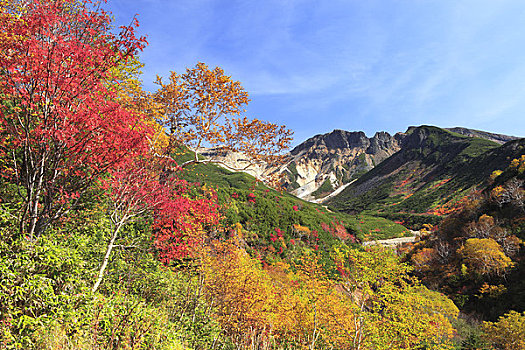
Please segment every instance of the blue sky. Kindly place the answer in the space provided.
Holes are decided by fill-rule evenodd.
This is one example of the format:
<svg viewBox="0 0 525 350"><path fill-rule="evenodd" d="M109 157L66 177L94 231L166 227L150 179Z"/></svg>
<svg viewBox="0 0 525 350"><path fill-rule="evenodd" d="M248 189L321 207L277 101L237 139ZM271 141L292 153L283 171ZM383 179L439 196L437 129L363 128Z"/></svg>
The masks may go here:
<svg viewBox="0 0 525 350"><path fill-rule="evenodd" d="M247 110L248 116L286 125L295 132L295 145L314 135L337 129L365 131L368 136L382 130L392 133L405 130L410 125L430 124L445 127L459 126L525 137L525 1L399 0L108 0L107 9L114 13L116 25L128 24L136 13L140 23L139 33L147 36L149 44L141 56L145 66L143 79L145 90L155 91L155 75L167 77L171 71L181 72L201 61L211 66L221 66L232 78L241 82L252 98Z"/></svg>

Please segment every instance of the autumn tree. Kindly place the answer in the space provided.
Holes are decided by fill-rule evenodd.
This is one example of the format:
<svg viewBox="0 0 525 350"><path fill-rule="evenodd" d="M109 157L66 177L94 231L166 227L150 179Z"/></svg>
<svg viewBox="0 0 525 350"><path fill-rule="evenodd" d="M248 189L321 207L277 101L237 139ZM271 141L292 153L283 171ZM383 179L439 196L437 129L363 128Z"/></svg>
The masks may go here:
<svg viewBox="0 0 525 350"><path fill-rule="evenodd" d="M506 270L513 266L514 264L510 258L505 255L501 246L492 238L481 239L475 238L467 239L467 240L461 248L457 251L470 269L474 272L484 275L501 275L505 274Z"/></svg>
<svg viewBox="0 0 525 350"><path fill-rule="evenodd" d="M2 29L0 64L0 91L3 101L0 111L0 121L2 136L9 139L9 144L4 151L9 160L8 170L2 174L18 185L23 205L19 219L21 233L26 233L31 238L41 235L47 227L77 205L88 189L101 174L147 148L147 137L152 134L151 128L144 123L140 114L132 112L113 100L114 94L107 87L112 78L111 69L133 57L145 46L145 39L135 37L134 25L123 27L119 35L113 35L110 15L99 8L92 8L88 0L36 0L25 2L12 1L0 5L0 25ZM22 4L23 8L12 5Z"/></svg>
<svg viewBox="0 0 525 350"><path fill-rule="evenodd" d="M507 350L525 350L525 313L519 313L515 311L510 311L510 312L499 318L497 322L484 322L482 326L484 338L494 345L496 349Z"/></svg>
<svg viewBox="0 0 525 350"><path fill-rule="evenodd" d="M470 223L464 228L465 233L467 237L483 239L490 238L496 241L502 248L504 253L510 257L512 257L518 253L519 249L520 241L516 236L512 235L504 228L498 225L493 217L485 214L480 216L478 220Z"/></svg>
<svg viewBox="0 0 525 350"><path fill-rule="evenodd" d="M200 159L198 155L206 147L213 147L222 152L228 151L239 152L245 155L249 161L249 165L267 163L273 164L281 160L280 153L289 146L291 139L291 131L282 126L256 119L249 119L243 115L245 107L249 101L248 94L239 82L226 75L222 69L218 67L211 69L204 63L199 63L193 68L180 75L172 71L168 82L164 82L161 77L157 77L158 90L152 97L152 106L151 111L170 131L170 138L173 144L186 146L195 153L194 158L182 164L182 167L195 163L220 162L213 159Z"/></svg>
<svg viewBox="0 0 525 350"><path fill-rule="evenodd" d="M111 225L111 235L92 291L96 291L102 281L110 256L123 227L135 220L147 217L153 218L154 243L159 252L161 260L168 262L174 259L186 257L191 254L194 248L205 240L206 225L219 225L218 209L214 199L192 196L188 196L192 185L174 176L167 178L161 179L162 170L169 161L163 158L156 158L150 154L145 154L126 163L122 166L110 170L108 176L101 181L101 187L107 192L108 214Z"/></svg>
<svg viewBox="0 0 525 350"><path fill-rule="evenodd" d="M154 153L161 154L166 150L169 141L164 127L154 119L154 113L151 113L152 105L150 94L142 89L142 83L141 76L144 65L136 56L124 61L119 61L119 64L111 69L110 72L112 79L108 82L107 87L114 95L114 99L131 113L137 113L144 114L145 122L155 132L148 136L148 140L149 146Z"/></svg>
<svg viewBox="0 0 525 350"><path fill-rule="evenodd" d="M457 318L458 310L450 300L430 291L409 277L410 266L400 262L394 254L386 249L378 247L367 251L361 252L356 250L342 249L336 250L335 260L341 277L341 285L352 298L356 306L353 317L355 321L355 331L352 337L353 349L367 349L416 348L424 345L436 349L447 348L447 344L453 335L453 329L448 318Z"/></svg>
<svg viewBox="0 0 525 350"><path fill-rule="evenodd" d="M514 206L517 210L523 211L525 204L525 198L524 181L513 178L503 185L497 186L492 190L491 195L494 201L501 207L505 205L510 205Z"/></svg>

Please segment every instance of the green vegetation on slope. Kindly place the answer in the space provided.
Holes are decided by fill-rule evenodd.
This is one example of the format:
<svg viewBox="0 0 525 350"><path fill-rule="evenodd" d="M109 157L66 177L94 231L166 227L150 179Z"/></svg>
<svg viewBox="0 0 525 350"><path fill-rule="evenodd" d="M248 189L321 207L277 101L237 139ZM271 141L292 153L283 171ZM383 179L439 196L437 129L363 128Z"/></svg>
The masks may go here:
<svg viewBox="0 0 525 350"><path fill-rule="evenodd" d="M330 251L332 246L342 240L351 240L356 239L360 241L400 237L408 234L406 228L387 219L368 215L350 215L338 212L332 212L322 206L305 201L286 193L269 188L248 174L240 172L232 172L214 164L196 164L185 171L184 178L192 182L202 182L217 189L220 204L224 205L224 214L227 227L234 227L238 222L246 230L255 234L254 238L249 241L250 246L258 249L265 248L279 252L278 242L273 244L274 248L269 248L271 241L271 236L278 228L287 240L291 239L295 241L302 236L297 245L302 246L304 241L309 248ZM319 236L308 239L295 226L300 226ZM278 254L285 256L292 253L284 251ZM340 231L346 231L347 235L343 233L337 234L338 226Z"/></svg>
<svg viewBox="0 0 525 350"><path fill-rule="evenodd" d="M418 224L409 227L417 229L422 223L436 223L436 218L446 215L457 209L457 205L477 186L481 185L495 169L506 167L513 156L519 155L525 142L521 140L514 141L502 146L484 139L472 138L434 127L422 126L408 131L401 150L361 177L341 193L330 200L328 204L335 209L347 212L363 212L389 218L396 217L397 221L413 222L416 214L420 219Z"/></svg>
<svg viewBox="0 0 525 350"><path fill-rule="evenodd" d="M317 198L322 197L328 194L334 190L334 189L331 182L329 178L328 177L316 191L312 192L312 195Z"/></svg>

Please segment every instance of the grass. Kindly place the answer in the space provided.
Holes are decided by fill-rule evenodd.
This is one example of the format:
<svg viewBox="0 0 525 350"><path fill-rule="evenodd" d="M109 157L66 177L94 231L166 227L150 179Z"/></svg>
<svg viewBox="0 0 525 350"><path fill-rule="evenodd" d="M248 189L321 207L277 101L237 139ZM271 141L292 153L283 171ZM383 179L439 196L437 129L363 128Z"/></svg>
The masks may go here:
<svg viewBox="0 0 525 350"><path fill-rule="evenodd" d="M322 197L327 194L328 194L334 190L334 189L331 182L329 178L327 178L323 183L316 191L312 192L312 195L317 198Z"/></svg>

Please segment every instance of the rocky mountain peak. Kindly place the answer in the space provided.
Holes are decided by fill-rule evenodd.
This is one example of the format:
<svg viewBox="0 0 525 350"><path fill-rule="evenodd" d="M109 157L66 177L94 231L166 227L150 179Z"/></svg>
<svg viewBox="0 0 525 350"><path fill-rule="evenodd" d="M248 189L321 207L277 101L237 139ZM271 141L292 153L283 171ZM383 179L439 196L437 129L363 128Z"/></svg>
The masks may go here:
<svg viewBox="0 0 525 350"><path fill-rule="evenodd" d="M409 127L405 133L399 132L394 135L384 131L376 132L373 137L368 138L364 132L360 131L351 132L337 129L329 133L316 135L297 146L288 154L286 163L282 166L273 168L263 167L255 168L256 176L262 177L266 174L273 173L282 173L286 175L283 185L288 191L297 196L309 200L320 199L337 189L347 185L397 152L402 149L413 150L416 154L421 148L432 152L444 148L455 147L455 151L460 152L462 147L456 146L458 141L467 141L468 137L479 137L502 143L505 140L515 138L504 135L500 135L463 128L445 129L426 125ZM233 163L238 167L245 165L243 155L230 155L221 159L226 163ZM452 139L458 139L449 146L447 146ZM461 137L457 133L465 135Z"/></svg>
<svg viewBox="0 0 525 350"><path fill-rule="evenodd" d="M397 138L384 131L378 132L369 139L364 132L360 131L351 132L337 129L329 133L314 136L296 147L290 153L290 160L285 169L288 175L285 185L287 189L297 196L307 199L312 199L316 197L321 197L337 188L350 182L399 150L399 143Z"/></svg>
<svg viewBox="0 0 525 350"><path fill-rule="evenodd" d="M329 133L314 136L296 147L290 152L292 155L296 155L306 150L314 148L324 148L328 150L338 150L358 147L365 148L370 145L370 141L362 131L352 132L337 129Z"/></svg>
<svg viewBox="0 0 525 350"><path fill-rule="evenodd" d="M372 154L374 155L384 151L390 150L397 147L397 140L387 132L381 131L376 133L373 137L369 139L370 144L366 151L367 154Z"/></svg>

